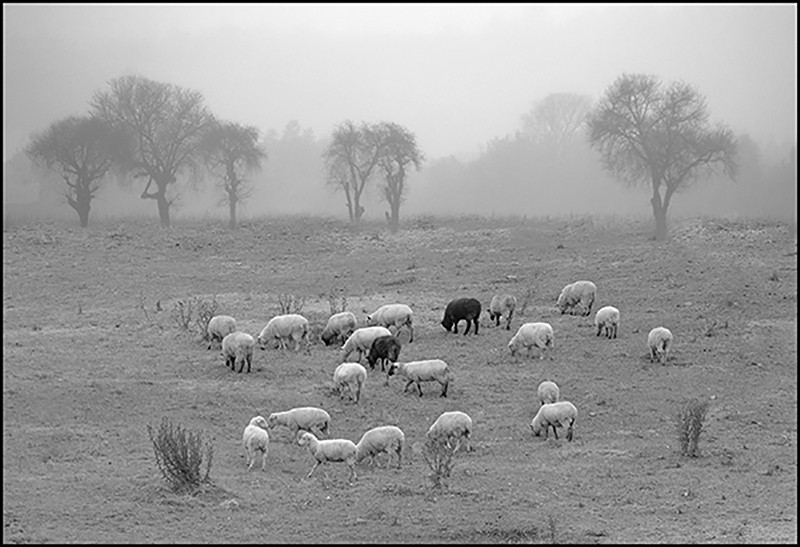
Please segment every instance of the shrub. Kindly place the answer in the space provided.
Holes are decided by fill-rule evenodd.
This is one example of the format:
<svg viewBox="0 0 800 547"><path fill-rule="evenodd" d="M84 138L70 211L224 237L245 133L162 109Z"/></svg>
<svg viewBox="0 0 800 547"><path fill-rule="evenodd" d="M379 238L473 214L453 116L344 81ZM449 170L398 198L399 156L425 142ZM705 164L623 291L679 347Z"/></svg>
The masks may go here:
<svg viewBox="0 0 800 547"><path fill-rule="evenodd" d="M699 455L698 448L699 437L702 431L707 412L709 406L709 402L695 399L690 399L683 402L679 411L677 419L679 442L682 456L696 457Z"/></svg>
<svg viewBox="0 0 800 547"><path fill-rule="evenodd" d="M181 426L173 424L170 419L164 417L157 431L149 425L147 427L149 436L153 445L157 466L164 478L175 492L193 492L203 484L209 482L209 475L212 462L213 450L211 443L207 441L203 442L201 433L187 430ZM201 472L205 467L205 474Z"/></svg>
<svg viewBox="0 0 800 547"><path fill-rule="evenodd" d="M179 329L189 331L191 323L195 324L204 340L208 340L207 327L210 320L215 314L218 306L215 296L212 296L210 300L203 299L195 296L189 299L176 301L171 309L170 316Z"/></svg>
<svg viewBox="0 0 800 547"><path fill-rule="evenodd" d="M305 303L305 297L297 297L291 294L278 294L278 302L280 310L280 314L297 314L301 312Z"/></svg>
<svg viewBox="0 0 800 547"><path fill-rule="evenodd" d="M429 477L436 488L443 487L447 488L449 479L454 463L453 459L460 443L449 443L445 441L427 438L422 450L422 454L423 458L431 470Z"/></svg>
<svg viewBox="0 0 800 547"><path fill-rule="evenodd" d="M201 334L203 340L208 341L208 325L210 321L214 316L217 310L218 306L215 296L212 296L210 300L200 299L196 297L194 298L196 315L195 323Z"/></svg>

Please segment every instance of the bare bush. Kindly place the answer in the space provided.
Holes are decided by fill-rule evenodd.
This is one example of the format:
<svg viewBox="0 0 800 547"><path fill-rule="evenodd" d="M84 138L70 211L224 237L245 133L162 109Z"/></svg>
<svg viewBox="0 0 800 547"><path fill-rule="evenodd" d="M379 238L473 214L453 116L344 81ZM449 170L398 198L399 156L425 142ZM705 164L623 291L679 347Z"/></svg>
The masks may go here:
<svg viewBox="0 0 800 547"><path fill-rule="evenodd" d="M342 312L346 311L347 305L347 300L346 296L342 295L337 295L331 292L325 295L329 304L330 310L331 315Z"/></svg>
<svg viewBox="0 0 800 547"><path fill-rule="evenodd" d="M203 443L201 432L188 431L180 425L173 424L169 418L164 417L158 429L147 426L149 436L153 445L157 466L163 477L175 492L193 492L203 484L209 482L209 475L212 462L213 450L211 443L207 441ZM205 473L202 472L205 467Z"/></svg>
<svg viewBox="0 0 800 547"><path fill-rule="evenodd" d="M520 305L519 315L525 315L526 309L533 301L535 296L535 289L532 287L528 287L525 292L519 300Z"/></svg>
<svg viewBox="0 0 800 547"><path fill-rule="evenodd" d="M703 424L705 420L710 402L694 399L690 399L683 402L678 413L677 420L678 432L680 449L683 456L696 457L699 455L698 447L699 437L703 429Z"/></svg>
<svg viewBox="0 0 800 547"><path fill-rule="evenodd" d="M173 305L170 312L170 317L180 330L190 331L190 325L195 324L204 340L207 340L207 327L210 320L215 314L218 306L215 296L210 299L206 299L195 296L188 299L177 300Z"/></svg>
<svg viewBox="0 0 800 547"><path fill-rule="evenodd" d="M278 294L278 303L280 310L280 314L297 314L301 312L305 303L306 299L305 297L300 297L290 294Z"/></svg>
<svg viewBox="0 0 800 547"><path fill-rule="evenodd" d="M193 298L186 300L178 300L173 305L170 312L170 317L175 323L179 329L188 331L192 320L194 304Z"/></svg>
<svg viewBox="0 0 800 547"><path fill-rule="evenodd" d="M208 325L210 321L216 313L218 306L215 296L212 296L210 300L195 298L195 308L196 314L195 323L199 330L204 341L208 341L209 337L208 332Z"/></svg>
<svg viewBox="0 0 800 547"><path fill-rule="evenodd" d="M453 460L459 445L458 443L449 443L443 440L435 440L428 437L422 449L422 454L423 458L431 470L429 476L435 488L448 487L452 469L455 463Z"/></svg>

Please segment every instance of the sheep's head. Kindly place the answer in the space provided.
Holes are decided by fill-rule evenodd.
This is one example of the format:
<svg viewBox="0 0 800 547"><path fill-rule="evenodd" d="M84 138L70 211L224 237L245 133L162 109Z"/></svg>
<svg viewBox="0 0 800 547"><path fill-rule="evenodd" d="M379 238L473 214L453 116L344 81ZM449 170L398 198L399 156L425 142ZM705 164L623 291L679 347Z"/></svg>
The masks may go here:
<svg viewBox="0 0 800 547"><path fill-rule="evenodd" d="M516 342L516 341L513 337L512 339L508 344L509 349L513 358L514 354L515 355L518 348Z"/></svg>
<svg viewBox="0 0 800 547"><path fill-rule="evenodd" d="M267 428L271 428L275 427L277 421L277 417L274 413L272 415L271 413L267 419Z"/></svg>
<svg viewBox="0 0 800 547"><path fill-rule="evenodd" d="M314 437L311 433L307 432L303 432L299 437L297 443L298 441L298 445L302 446L306 446L307 445L311 442Z"/></svg>
<svg viewBox="0 0 800 547"><path fill-rule="evenodd" d="M269 425L264 417L259 415L253 418L250 423L252 425L256 425L264 429L268 429Z"/></svg>
<svg viewBox="0 0 800 547"><path fill-rule="evenodd" d="M398 363L394 362L390 364L387 372L387 376L393 376L397 371L399 367Z"/></svg>
<svg viewBox="0 0 800 547"><path fill-rule="evenodd" d="M325 327L320 336L321 339L326 346L330 346L333 342L335 337L333 332Z"/></svg>
<svg viewBox="0 0 800 547"><path fill-rule="evenodd" d="M453 322L449 317L445 316L443 320L441 321L441 325L448 331L450 331L452 327L453 323Z"/></svg>
<svg viewBox="0 0 800 547"><path fill-rule="evenodd" d="M534 420L530 425L531 430L534 436L539 436L541 432L541 427L538 421Z"/></svg>

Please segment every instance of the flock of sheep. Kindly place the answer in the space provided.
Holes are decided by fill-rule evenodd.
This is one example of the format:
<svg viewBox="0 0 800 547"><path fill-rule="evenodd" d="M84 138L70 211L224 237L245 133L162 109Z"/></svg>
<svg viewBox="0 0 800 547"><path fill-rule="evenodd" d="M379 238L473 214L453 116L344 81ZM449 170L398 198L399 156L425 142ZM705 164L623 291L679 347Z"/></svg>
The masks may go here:
<svg viewBox="0 0 800 547"><path fill-rule="evenodd" d="M356 316L348 311L332 314L320 336L326 346L342 341L342 362L334 371L333 382L340 398L346 396L358 404L368 372L360 362L365 355L371 370L379 365L386 374L386 384L393 374L406 379L405 391L414 384L422 397L422 383L437 382L441 387L440 396L446 397L452 374L446 362L440 359L398 362L402 345L398 337L401 329L408 330L409 343L413 342L413 311L406 304L387 304L366 317L366 326L359 327ZM269 439L268 431L280 426L289 428L293 441L306 448L316 461L308 477L321 465L328 462L343 462L350 468L350 482L356 478L355 464L366 458L373 464L376 455L396 453L397 467L401 467L405 435L396 425L379 426L366 431L357 444L348 439L325 439L329 432L330 416L325 410L314 407L300 407L253 418L244 430L243 443L249 470L253 467L258 453L262 455L262 469L266 468ZM239 372L250 371L256 341L263 350L269 345L287 348L292 341L296 352L302 343L309 345L309 321L299 313L274 316L255 339L250 334L236 330L236 321L232 316L218 315L209 320L207 333L211 344L220 343L226 366ZM554 382L545 380L539 385L537 393L541 406L530 424L533 435L547 438L550 428L558 440L557 428L565 429L567 442L572 440L578 410L571 402L560 400L559 388ZM463 444L469 452L473 421L465 412L444 412L428 429L427 438L459 451ZM512 357L523 347L529 355L532 348L537 348L540 360L554 348L553 326L545 322L531 322L521 325L508 344ZM590 281L579 281L564 286L555 304L562 313L589 315L596 297L596 285ZM457 333L459 322L466 321L465 336L474 325L474 333L478 334L481 305L476 298L459 298L447 304L441 324L445 329ZM647 341L651 360L665 364L673 338L671 332L662 326L650 330ZM502 294L493 296L488 310L490 318L499 327L501 318L505 318L505 327L508 331L518 302L513 295ZM596 312L594 322L598 335L616 339L620 316L619 309L606 305ZM358 354L355 360L349 360L353 353Z"/></svg>

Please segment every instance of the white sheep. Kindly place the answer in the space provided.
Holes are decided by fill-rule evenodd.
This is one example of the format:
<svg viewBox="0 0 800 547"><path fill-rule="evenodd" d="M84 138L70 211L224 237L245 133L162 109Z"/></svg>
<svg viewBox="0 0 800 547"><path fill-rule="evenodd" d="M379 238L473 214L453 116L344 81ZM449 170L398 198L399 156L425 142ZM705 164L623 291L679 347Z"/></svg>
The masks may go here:
<svg viewBox="0 0 800 547"><path fill-rule="evenodd" d="M397 362L391 363L388 372L388 377L396 374L405 377L407 381L404 392L413 384L416 384L419 392L419 396L422 397L421 382L434 381L438 382L442 387L441 397L446 397L449 384L453 379L448 366L442 359L430 359L403 363Z"/></svg>
<svg viewBox="0 0 800 547"><path fill-rule="evenodd" d="M363 385L366 383L367 373L365 367L358 363L352 362L346 362L337 366L334 372L333 379L335 388L339 391L340 400L343 396L345 387L347 388L348 396L357 403L359 402Z"/></svg>
<svg viewBox="0 0 800 547"><path fill-rule="evenodd" d="M668 353L673 341L673 336L670 330L664 327L656 327L649 332L648 339L648 345L650 353L650 360L653 362L658 359L662 365L666 364Z"/></svg>
<svg viewBox="0 0 800 547"><path fill-rule="evenodd" d="M535 436L539 436L543 429L547 440L549 428L552 427L556 439L558 439L556 427L565 427L567 430L566 440L571 442L573 435L573 428L577 415L577 409L570 401L560 401L553 403L549 403L542 405L530 425L531 430Z"/></svg>
<svg viewBox="0 0 800 547"><path fill-rule="evenodd" d="M540 359L544 358L545 351L554 349L554 335L552 327L549 323L539 322L521 324L516 334L511 339L508 344L512 356L514 356L520 348L525 347L529 355L532 348L535 347L540 350Z"/></svg>
<svg viewBox="0 0 800 547"><path fill-rule="evenodd" d="M592 305L596 296L596 285L590 281L578 281L564 286L557 300L557 306L563 315L569 309L571 314L580 306L583 310L581 314L587 316L590 314Z"/></svg>
<svg viewBox="0 0 800 547"><path fill-rule="evenodd" d="M387 304L377 309L374 313L367 315L366 321L368 326L373 326L377 325L387 327L395 327L396 331L395 336L399 335L400 329L405 326L409 331L409 343L413 342L413 312L411 308L404 304Z"/></svg>
<svg viewBox="0 0 800 547"><path fill-rule="evenodd" d="M238 331L229 334L224 337L222 341L222 354L227 366L233 370L236 370L236 363L240 363L238 372L242 372L246 363L248 372L250 372L255 346L255 340L250 334Z"/></svg>
<svg viewBox="0 0 800 547"><path fill-rule="evenodd" d="M392 335L388 328L381 326L371 326L356 329L348 338L342 347L343 354L342 361L347 361L352 352L357 351L358 355L357 361L361 361L362 355L367 354L375 338L382 336Z"/></svg>
<svg viewBox="0 0 800 547"><path fill-rule="evenodd" d="M248 465L248 469L252 469L255 462L256 452L262 452L262 470L266 470L266 461L268 453L269 436L267 431L268 424L264 417L259 415L251 419L248 425L245 427L243 435L243 443Z"/></svg>
<svg viewBox="0 0 800 547"><path fill-rule="evenodd" d="M211 349L214 342L221 343L224 337L229 334L236 331L236 322L233 317L226 315L218 315L211 318L208 323L207 328L208 349Z"/></svg>
<svg viewBox="0 0 800 547"><path fill-rule="evenodd" d="M541 405L558 402L560 394L559 388L555 382L549 381L542 381L538 387L537 392Z"/></svg>
<svg viewBox="0 0 800 547"><path fill-rule="evenodd" d="M391 452L395 452L397 456L397 467L401 469L402 453L405 442L405 436L402 430L396 426L388 425L373 428L364 433L357 445L358 452L357 457L357 463L367 457L370 457L370 466L374 463L375 456L381 453L386 453L391 461Z"/></svg>
<svg viewBox="0 0 800 547"><path fill-rule="evenodd" d="M338 439L318 440L316 436L309 432L303 432L297 441L300 446L306 446L308 450L315 458L316 462L307 476L309 479L316 468L320 465L329 462L345 462L350 468L351 473L349 479L351 483L356 477L355 465L358 451L356 444L347 439Z"/></svg>
<svg viewBox="0 0 800 547"><path fill-rule="evenodd" d="M467 451L472 451L470 440L473 428L473 424L472 420L466 413L458 411L443 412L431 426L427 433L427 437L432 440L446 443L448 447L453 446L453 441L455 444L455 451L460 449L462 441L464 441Z"/></svg>
<svg viewBox="0 0 800 547"><path fill-rule="evenodd" d="M258 337L258 341L261 348L264 349L268 343L277 340L281 348L285 350L288 340L293 339L295 343L294 351L299 350L300 342L304 341L308 346L309 321L301 315L297 314L286 314L273 317L262 330Z"/></svg>
<svg viewBox="0 0 800 547"><path fill-rule="evenodd" d="M616 338L620 317L620 313L618 309L612 306L605 306L597 311L596 313L594 322L597 329L597 336L599 336L604 329L607 338Z"/></svg>
<svg viewBox="0 0 800 547"><path fill-rule="evenodd" d="M357 318L352 312L344 311L330 316L325 327L320 336L324 344L328 346L338 340L343 341L352 334L357 327Z"/></svg>
<svg viewBox="0 0 800 547"><path fill-rule="evenodd" d="M280 425L289 428L292 433L292 439L296 438L298 431L301 430L312 432L315 428L321 433L327 435L329 432L330 416L325 410L314 407L298 407L287 411L271 413L267 419L269 428L272 429Z"/></svg>
<svg viewBox="0 0 800 547"><path fill-rule="evenodd" d="M517 299L513 295L507 294L499 294L493 296L489 308L490 321L491 320L495 321L495 325L499 326L501 317L506 317L506 330L510 330L510 324L512 317L517 305Z"/></svg>

